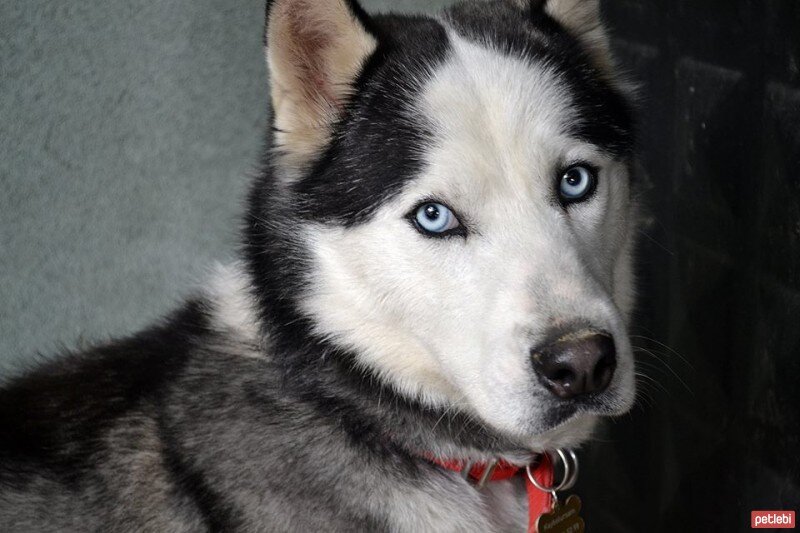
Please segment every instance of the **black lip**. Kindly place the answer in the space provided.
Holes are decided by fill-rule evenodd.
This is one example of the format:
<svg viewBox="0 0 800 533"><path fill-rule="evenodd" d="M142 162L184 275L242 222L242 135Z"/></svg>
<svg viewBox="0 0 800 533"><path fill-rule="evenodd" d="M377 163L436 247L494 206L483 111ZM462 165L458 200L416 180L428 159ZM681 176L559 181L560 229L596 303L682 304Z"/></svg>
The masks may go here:
<svg viewBox="0 0 800 533"><path fill-rule="evenodd" d="M544 417L544 424L549 429L554 428L564 423L577 414L582 413L603 416L611 415L614 411L612 404L612 398L607 391L595 396L589 396L574 400L560 401L548 407Z"/></svg>
<svg viewBox="0 0 800 533"><path fill-rule="evenodd" d="M562 424L571 418L579 412L579 409L573 405L563 405L548 409L544 418L544 424L546 428L551 429L556 427Z"/></svg>

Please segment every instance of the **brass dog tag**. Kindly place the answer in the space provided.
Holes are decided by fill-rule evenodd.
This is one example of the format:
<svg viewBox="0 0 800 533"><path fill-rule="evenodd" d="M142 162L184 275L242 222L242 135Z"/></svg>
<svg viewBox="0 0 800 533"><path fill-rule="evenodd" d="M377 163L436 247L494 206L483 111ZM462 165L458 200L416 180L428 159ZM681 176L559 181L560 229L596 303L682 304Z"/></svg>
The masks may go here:
<svg viewBox="0 0 800 533"><path fill-rule="evenodd" d="M552 511L541 515L536 523L536 533L584 533L585 528L585 524L579 513L581 508L581 499L576 495L570 495L563 504L555 503Z"/></svg>

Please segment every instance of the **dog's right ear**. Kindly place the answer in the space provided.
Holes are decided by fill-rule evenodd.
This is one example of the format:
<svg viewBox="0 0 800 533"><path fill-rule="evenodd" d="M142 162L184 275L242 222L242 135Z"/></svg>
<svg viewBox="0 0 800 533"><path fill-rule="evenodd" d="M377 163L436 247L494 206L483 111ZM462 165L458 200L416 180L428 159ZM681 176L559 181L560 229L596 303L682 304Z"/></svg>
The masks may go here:
<svg viewBox="0 0 800 533"><path fill-rule="evenodd" d="M275 143L284 163L296 167L304 165L325 146L329 139L332 124L337 120L352 95L353 85L364 64L377 48L377 38L367 30L368 22L365 12L352 0L269 0L267 4L265 39L267 61L269 66L275 131Z"/></svg>
<svg viewBox="0 0 800 533"><path fill-rule="evenodd" d="M602 22L600 6L600 0L513 0L519 5L532 13L543 12L557 22L570 33L579 40L591 56L596 66L607 72L611 72L613 63L608 35Z"/></svg>

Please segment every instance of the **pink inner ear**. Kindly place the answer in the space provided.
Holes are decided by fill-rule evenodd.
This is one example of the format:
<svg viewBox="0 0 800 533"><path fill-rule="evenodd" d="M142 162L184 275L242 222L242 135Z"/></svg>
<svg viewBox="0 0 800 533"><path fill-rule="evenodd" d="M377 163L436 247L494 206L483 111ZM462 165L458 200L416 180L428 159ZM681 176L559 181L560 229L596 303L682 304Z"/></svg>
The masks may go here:
<svg viewBox="0 0 800 533"><path fill-rule="evenodd" d="M330 22L315 17L315 9L311 2L299 2L288 5L285 14L287 19L292 41L290 51L292 61L297 68L297 76L303 89L310 100L333 107L342 108L332 89L325 63L326 50L333 45L336 30Z"/></svg>

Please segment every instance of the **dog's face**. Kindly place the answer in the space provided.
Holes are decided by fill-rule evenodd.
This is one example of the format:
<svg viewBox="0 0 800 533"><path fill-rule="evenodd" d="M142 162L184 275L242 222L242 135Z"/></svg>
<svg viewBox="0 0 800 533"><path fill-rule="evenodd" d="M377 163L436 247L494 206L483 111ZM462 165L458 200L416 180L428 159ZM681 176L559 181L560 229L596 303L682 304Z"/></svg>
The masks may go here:
<svg viewBox="0 0 800 533"><path fill-rule="evenodd" d="M537 448L574 444L587 435L596 416L628 410L634 394L633 361L625 327L632 304L633 205L629 169L631 126L628 106L613 81L605 36L598 26L595 0L552 0L546 5L520 6L511 1L462 4L435 20L367 20L357 7L341 1L275 0L271 9L268 38L276 129L276 166L283 201L296 206L291 226L308 257L303 291L296 304L319 334L357 354L358 362L407 395L447 409L460 409L493 428Z"/></svg>

